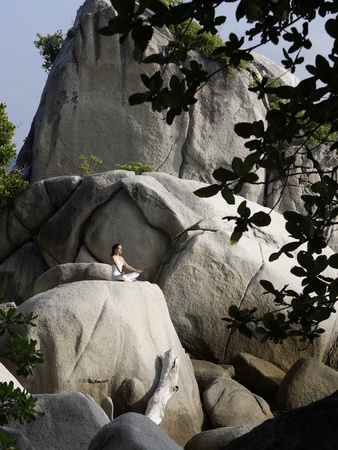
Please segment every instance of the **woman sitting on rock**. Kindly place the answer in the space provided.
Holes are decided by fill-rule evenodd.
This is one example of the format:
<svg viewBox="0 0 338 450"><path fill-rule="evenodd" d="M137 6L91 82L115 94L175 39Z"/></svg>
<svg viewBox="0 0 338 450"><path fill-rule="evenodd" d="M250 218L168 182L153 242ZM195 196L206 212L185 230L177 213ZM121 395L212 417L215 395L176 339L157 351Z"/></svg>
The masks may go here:
<svg viewBox="0 0 338 450"><path fill-rule="evenodd" d="M112 248L112 266L113 264L112 279L114 281L124 281L128 282L137 281L136 279L143 270L135 269L127 264L125 260L121 257L122 252L122 248L121 244L115 244ZM123 270L123 266L132 271L131 273L126 274Z"/></svg>

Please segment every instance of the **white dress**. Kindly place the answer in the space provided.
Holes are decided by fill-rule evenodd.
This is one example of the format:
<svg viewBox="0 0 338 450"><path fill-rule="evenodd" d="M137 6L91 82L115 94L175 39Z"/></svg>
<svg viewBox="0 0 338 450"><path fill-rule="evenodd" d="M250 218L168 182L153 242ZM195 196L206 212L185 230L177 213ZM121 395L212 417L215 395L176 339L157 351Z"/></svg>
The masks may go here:
<svg viewBox="0 0 338 450"><path fill-rule="evenodd" d="M114 263L112 266L112 280L115 281L123 281L130 282L134 279L136 279L139 275L139 273L137 272L133 272L123 275L120 273L122 270L123 264L118 260L117 259L118 269L115 265Z"/></svg>

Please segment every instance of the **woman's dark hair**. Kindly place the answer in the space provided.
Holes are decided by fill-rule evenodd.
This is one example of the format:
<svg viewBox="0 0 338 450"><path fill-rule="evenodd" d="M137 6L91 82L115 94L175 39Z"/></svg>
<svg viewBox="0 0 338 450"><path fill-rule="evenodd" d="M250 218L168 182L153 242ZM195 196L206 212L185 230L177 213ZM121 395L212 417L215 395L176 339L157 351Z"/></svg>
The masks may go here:
<svg viewBox="0 0 338 450"><path fill-rule="evenodd" d="M112 247L112 251L111 255L112 257L115 253L115 250L118 249L116 248L122 244L114 244Z"/></svg>

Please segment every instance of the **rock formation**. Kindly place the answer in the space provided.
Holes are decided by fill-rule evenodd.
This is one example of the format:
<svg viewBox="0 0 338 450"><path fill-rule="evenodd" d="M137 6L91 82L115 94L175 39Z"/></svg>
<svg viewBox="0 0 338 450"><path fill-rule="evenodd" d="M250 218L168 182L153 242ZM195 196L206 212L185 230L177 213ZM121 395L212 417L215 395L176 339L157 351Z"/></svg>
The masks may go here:
<svg viewBox="0 0 338 450"><path fill-rule="evenodd" d="M105 425L110 421L102 409L89 395L85 395L79 392L71 392L73 393L53 394L38 394L34 396L37 400L37 404L36 409L44 412L43 418L39 418L31 424L20 424L19 421L11 420L7 427L0 427L0 432L13 437L16 439L16 448L23 450L27 450L68 449L86 449L94 435Z"/></svg>
<svg viewBox="0 0 338 450"><path fill-rule="evenodd" d="M71 281L88 279L91 270L96 273L91 278L105 280L109 277L112 244L118 242L123 244L125 259L145 270L139 279L157 283L164 294L174 326L185 348L195 357L225 364L239 353L247 351L248 339L237 333L230 335L222 318L227 315L228 307L233 304L251 308L256 307L262 312L274 306L270 297L264 294L258 280L269 279L277 288L286 285L295 290L299 290L299 278L290 275L290 269L295 263L294 259L283 257L272 263L268 263L269 256L289 240L284 227L284 218L279 214L273 212L271 225L261 229L251 229L236 246L228 245L232 226L221 217L235 215L237 205L227 205L220 195L207 199L198 198L193 192L203 184L160 173L138 175L125 171L112 171L86 177L82 182L73 177L62 177L45 180L33 184L16 199L13 206L4 213L11 220L1 233L4 251L1 255L2 288L9 299L22 303L37 292ZM268 343L263 346L256 340L250 341L250 353L277 365L281 369L286 370L300 358L300 343L294 338L280 346ZM337 332L336 316L332 315L326 323L327 332L320 337L301 356L314 356L325 362L330 355L330 366L336 367L335 345ZM55 190L57 184L64 188L64 203L57 206L49 194L51 184ZM253 212L260 210L259 205L249 201L248 205ZM34 220L30 219L31 211L35 211ZM36 203L45 205L41 210ZM244 199L237 197L237 204Z"/></svg>
<svg viewBox="0 0 338 450"><path fill-rule="evenodd" d="M44 362L36 367L33 377L19 380L32 393L50 393L81 392L89 395L99 404L107 395L113 399L115 417L122 413L117 409L122 402L119 398L123 392L122 387L126 379L136 379L143 388L139 397L135 396L134 403L130 404L130 410L145 413L147 405L159 382L162 367L161 358L171 348L179 360L178 389L165 406L165 415L160 425L163 430L179 443L183 444L201 429L203 420L198 389L190 359L182 347L172 324L164 297L159 287L148 282L129 283L89 280L66 284L37 295L31 298L18 307L17 312L32 312L37 316L36 325L21 333L24 338L37 340L37 347L42 349L44 356Z"/></svg>
<svg viewBox="0 0 338 450"><path fill-rule="evenodd" d="M199 101L170 127L146 105L130 108L128 96L143 89L139 76L140 66L132 60L130 40L120 45L117 37L103 37L97 33L115 13L109 0L85 0L49 75L31 130L16 162L32 185L0 214L0 289L18 305L18 312L32 312L37 315L36 326L22 332L25 337L36 340L44 355L44 362L36 368L33 377L18 380L35 395L47 414L41 433L38 422L26 432L26 428L10 423L7 433L16 436L23 450L56 446L81 450L89 445L89 449L178 449L190 439L186 448L265 448L297 448L299 442L308 442L307 448L323 448L318 440L319 432L304 438L304 416L313 424L332 406L334 413L321 428L329 432L336 423L337 397L333 396L305 409L296 410L271 420L276 393L282 408L293 408L329 394L337 387L337 314L333 314L323 325L327 331L302 352L295 337L279 346L248 339L237 333L231 334L222 320L231 305L257 309L262 314L275 306L270 296L264 294L259 281L267 278L278 288L300 289L300 279L289 273L296 260L282 256L272 264L268 262L270 256L289 240L282 215L271 212L272 223L266 228L252 228L236 246L229 246L233 226L221 218L234 215L242 197L236 197L236 205L227 205L220 195L205 200L195 196L193 191L212 181L212 172L218 166L228 167L234 156L244 156L243 142L233 131L234 124L243 121L264 120L268 106L247 89L254 79L266 76L294 86L297 80L260 55L256 55L253 63L227 77L218 73L199 94ZM172 385L180 387L174 395L170 392L159 416L165 416L159 427L144 415L161 377L161 356L169 350L179 358L180 369L172 365ZM123 243L125 258L144 270L137 283L111 282L111 245ZM262 184L244 191L252 212L262 210L260 204L275 204L278 181L270 189ZM285 190L279 208L299 210L298 198L308 187L308 180L298 176L290 190ZM79 154L93 154L103 159L102 173L80 178ZM140 175L114 168L115 164L128 164L133 160L154 165L156 172ZM159 50L170 38L168 30L156 30L152 50ZM325 378L312 397L302 386L314 387L312 366L317 376ZM290 437L283 430L297 422L298 427ZM219 68L216 62L202 61L210 71ZM1 370L1 380L16 379L5 370ZM277 447L275 435L286 445ZM235 439L253 428L249 435ZM261 170L261 182L267 175ZM3 360L13 373L12 365ZM193 365L185 351L194 359Z"/></svg>
<svg viewBox="0 0 338 450"><path fill-rule="evenodd" d="M255 62L227 77L220 72L201 90L198 101L188 114L179 116L171 127L167 125L162 115L153 113L148 104L130 108L127 97L136 92L142 92L144 88L139 76L140 70L149 71L148 66L142 67L132 59L132 44L128 39L121 47L117 37L103 37L96 31L106 25L115 12L109 0L87 0L79 10L74 25L70 30L50 73L30 132L18 158L18 165L23 167L32 182L57 176L80 174L78 155L94 154L103 160L102 170L113 170L116 164L127 164L134 160L153 165L157 170L182 178L210 182L214 168L229 166L234 156L241 156L245 151L242 140L232 131L236 122L265 119L267 105L257 99L256 94L248 91L248 87L255 79L264 76L279 79L282 83L295 85L298 80L262 56L256 55ZM156 30L151 50L157 52L169 41L168 30ZM248 192L249 199L262 201L264 189L257 187ZM219 68L219 63L204 60L196 55L211 73Z"/></svg>

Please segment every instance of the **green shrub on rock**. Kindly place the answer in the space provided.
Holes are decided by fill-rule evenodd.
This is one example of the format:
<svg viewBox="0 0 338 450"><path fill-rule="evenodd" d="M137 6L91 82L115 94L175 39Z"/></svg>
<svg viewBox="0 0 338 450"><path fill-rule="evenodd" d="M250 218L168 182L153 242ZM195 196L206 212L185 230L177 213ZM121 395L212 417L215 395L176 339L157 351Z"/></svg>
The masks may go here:
<svg viewBox="0 0 338 450"><path fill-rule="evenodd" d="M115 164L116 168L122 170L133 171L137 175L139 175L145 172L151 172L155 170L154 166L144 164L141 162L132 162L129 164L124 165L122 164Z"/></svg>

